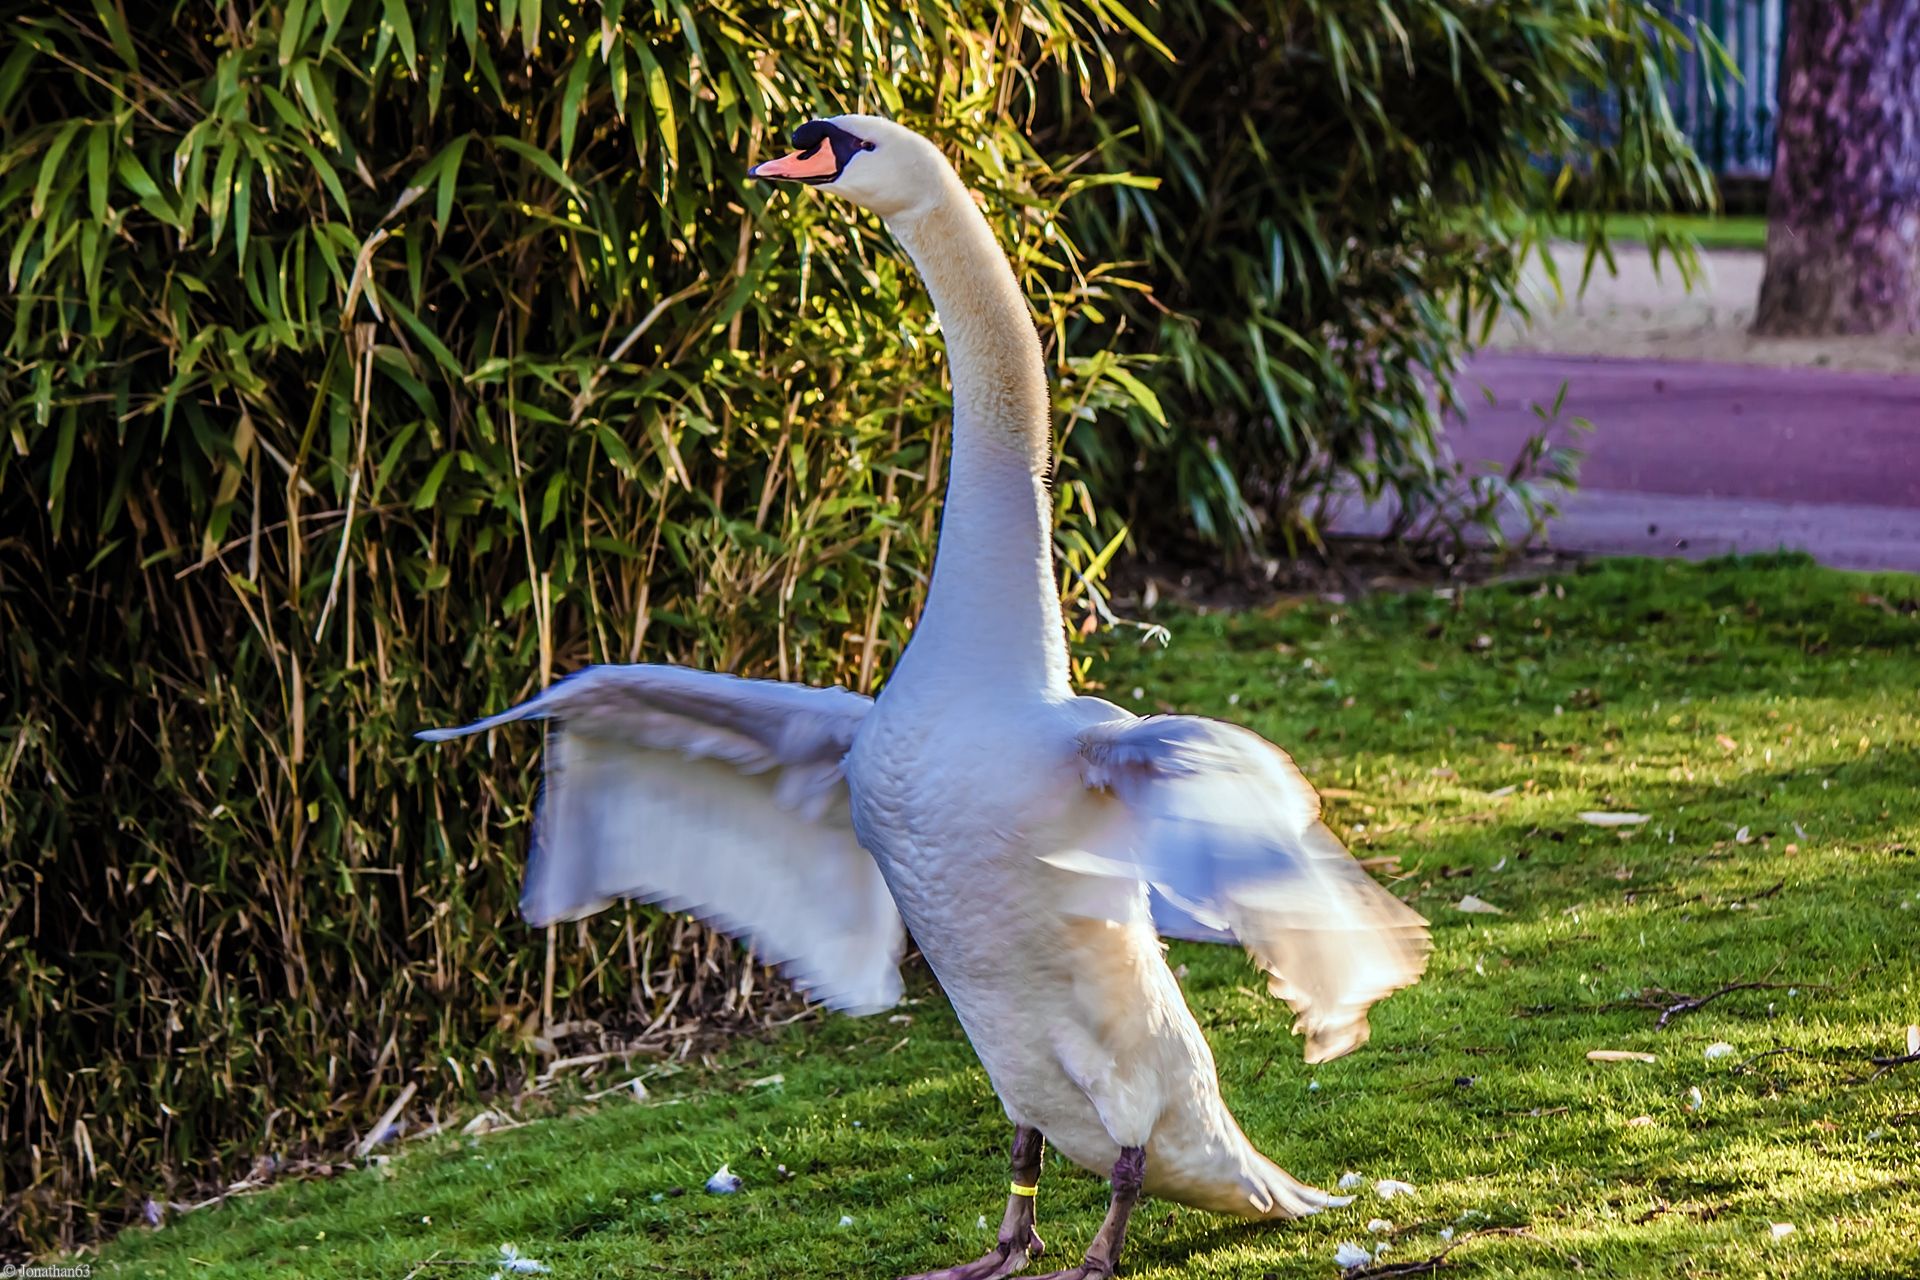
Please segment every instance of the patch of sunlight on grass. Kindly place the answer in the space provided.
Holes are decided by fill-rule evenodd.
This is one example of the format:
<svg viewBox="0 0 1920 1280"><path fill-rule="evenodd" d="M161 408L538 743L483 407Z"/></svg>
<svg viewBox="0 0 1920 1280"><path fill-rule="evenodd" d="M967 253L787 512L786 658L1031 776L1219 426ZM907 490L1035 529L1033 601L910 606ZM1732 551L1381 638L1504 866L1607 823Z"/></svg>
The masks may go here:
<svg viewBox="0 0 1920 1280"><path fill-rule="evenodd" d="M1904 1026L1920 1020L1920 967L1913 943L1920 902L1920 578L1844 575L1784 557L1703 565L1610 561L1554 581L1332 604L1290 601L1241 615L1170 613L1167 650L1119 641L1097 676L1123 704L1236 718L1286 746L1328 795L1328 816L1360 857L1397 859L1383 874L1434 923L1436 950L1426 979L1378 1007L1368 1047L1313 1069L1246 963L1228 948L1174 945L1189 998L1215 1046L1227 1097L1255 1142L1299 1176L1328 1186L1346 1170L1415 1183L1415 1196L1386 1202L1364 1189L1353 1207L1297 1223L1252 1227L1150 1201L1137 1216L1123 1273L1140 1279L1332 1276L1338 1241L1388 1242L1387 1262L1427 1258L1453 1242L1446 1272L1466 1278L1591 1275L1879 1277L1920 1274L1920 1213L1913 1208L1920 1066L1875 1075L1868 1057L1904 1051ZM103 1277L407 1276L432 1261L418 1276L488 1276L506 1242L565 1277L889 1276L970 1258L988 1245L1004 1192L1005 1121L947 1006L919 970L908 1024L834 1017L733 1047L720 1068L661 1077L647 1103L618 1098L493 1136L422 1141L381 1169L284 1187L119 1239L95 1263ZM1050 1160L1040 1207L1050 1260L1078 1258L1106 1202L1102 1183ZM1657 1028L1662 1007L1742 981L1781 985L1728 993ZM746 1181L738 1196L703 1195L702 1182L724 1160ZM1646 813L1640 826L1590 826L1585 811ZM1654 1053L1654 1063L1588 1061L1596 1047ZM1458 911L1469 893L1506 914Z"/></svg>

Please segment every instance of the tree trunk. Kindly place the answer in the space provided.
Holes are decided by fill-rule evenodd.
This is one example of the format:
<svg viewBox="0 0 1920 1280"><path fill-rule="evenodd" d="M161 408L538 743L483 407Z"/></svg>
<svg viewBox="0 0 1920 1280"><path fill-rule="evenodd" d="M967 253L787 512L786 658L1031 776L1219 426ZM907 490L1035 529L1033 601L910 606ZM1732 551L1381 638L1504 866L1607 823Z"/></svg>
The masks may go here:
<svg viewBox="0 0 1920 1280"><path fill-rule="evenodd" d="M1755 333L1774 336L1920 333L1920 5L1911 0L1789 0L1786 17L1786 73L1770 199L1767 262L1754 325Z"/></svg>

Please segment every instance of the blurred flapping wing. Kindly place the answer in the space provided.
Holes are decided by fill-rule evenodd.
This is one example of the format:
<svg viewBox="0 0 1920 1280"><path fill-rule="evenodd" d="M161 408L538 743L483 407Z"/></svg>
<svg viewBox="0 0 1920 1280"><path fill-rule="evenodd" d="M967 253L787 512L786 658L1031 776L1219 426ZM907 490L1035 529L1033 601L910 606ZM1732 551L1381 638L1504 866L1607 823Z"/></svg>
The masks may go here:
<svg viewBox="0 0 1920 1280"><path fill-rule="evenodd" d="M1326 1061L1355 1049L1368 1038L1367 1010L1373 1003L1421 976L1430 946L1426 922L1370 877L1320 819L1319 797L1285 753L1246 729L1194 716L1122 717L1085 727L1078 735L1083 777L1088 786L1111 794L1119 803L1091 835L1086 848L1049 860L1087 874L1134 877L1152 886L1156 927L1166 936L1240 942L1269 975L1271 991L1294 1008L1309 1062Z"/></svg>
<svg viewBox="0 0 1920 1280"><path fill-rule="evenodd" d="M429 730L418 736L436 742L528 719L552 720L545 782L522 897L522 911L535 926L591 915L623 897L693 914L748 944L818 1001L853 1013L873 1012L893 1005L899 997L904 928L877 866L852 833L842 761L872 700L853 693L655 665L591 667L510 710L457 729Z"/></svg>

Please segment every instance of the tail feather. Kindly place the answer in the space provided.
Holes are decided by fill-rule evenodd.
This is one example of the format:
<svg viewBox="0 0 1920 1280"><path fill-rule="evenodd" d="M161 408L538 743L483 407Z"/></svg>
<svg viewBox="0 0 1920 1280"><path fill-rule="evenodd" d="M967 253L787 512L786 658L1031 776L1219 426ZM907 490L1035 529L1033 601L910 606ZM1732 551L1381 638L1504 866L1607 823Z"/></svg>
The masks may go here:
<svg viewBox="0 0 1920 1280"><path fill-rule="evenodd" d="M1244 1212L1243 1216L1265 1219L1292 1219L1315 1214L1326 1208L1341 1207L1351 1203L1353 1197L1333 1195L1296 1179L1258 1151L1250 1150L1242 1180L1250 1212Z"/></svg>
<svg viewBox="0 0 1920 1280"><path fill-rule="evenodd" d="M1214 1212L1255 1220L1283 1220L1309 1216L1327 1208L1340 1208L1352 1202L1351 1196L1337 1196L1298 1180L1254 1148L1251 1142L1240 1136L1237 1158L1216 1148L1192 1161L1162 1158L1158 1162L1150 1149L1147 1164L1147 1192L1152 1195Z"/></svg>

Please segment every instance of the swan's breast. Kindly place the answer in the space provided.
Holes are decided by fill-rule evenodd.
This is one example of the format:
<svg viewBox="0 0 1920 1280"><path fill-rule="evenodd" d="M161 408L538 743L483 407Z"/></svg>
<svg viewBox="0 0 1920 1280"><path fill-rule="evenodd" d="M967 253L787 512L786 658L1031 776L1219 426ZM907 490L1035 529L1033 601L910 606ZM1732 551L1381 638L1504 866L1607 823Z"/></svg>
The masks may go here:
<svg viewBox="0 0 1920 1280"><path fill-rule="evenodd" d="M942 957L1005 947L1028 928L1042 924L1037 879L1043 872L1038 846L1085 794L1071 765L1071 736L1053 726L1047 707L1001 707L914 696L911 690L890 689L864 725L845 763L856 835L877 860L904 918L937 970Z"/></svg>

